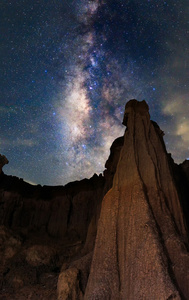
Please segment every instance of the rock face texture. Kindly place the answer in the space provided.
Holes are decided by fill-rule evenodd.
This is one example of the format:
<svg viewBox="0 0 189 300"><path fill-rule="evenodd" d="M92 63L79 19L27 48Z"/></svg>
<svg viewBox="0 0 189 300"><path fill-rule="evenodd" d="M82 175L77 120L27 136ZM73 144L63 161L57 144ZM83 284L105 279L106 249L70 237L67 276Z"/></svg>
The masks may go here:
<svg viewBox="0 0 189 300"><path fill-rule="evenodd" d="M122 299L189 299L189 254L187 250L188 238L185 219L175 182L162 137L163 133L155 122L150 121L148 106L145 101L139 102L131 99L126 105L123 124L127 126L124 138L124 144L121 151L117 168L114 178L112 187L103 199L91 269L84 299L90 300L99 299Z"/></svg>
<svg viewBox="0 0 189 300"><path fill-rule="evenodd" d="M85 179L81 181L70 183L65 186L50 187L46 186L42 187L40 185L36 186L31 185L18 178L4 175L1 179L0 186L0 225L4 225L12 229L26 232L35 232L48 235L49 237L60 238L67 236L71 236L84 242L87 232L89 223L103 197L104 181L104 177L95 175L89 180Z"/></svg>
<svg viewBox="0 0 189 300"><path fill-rule="evenodd" d="M113 142L103 175L95 175L90 179L70 183L63 187L33 186L18 178L5 175L2 171L2 166L9 162L4 156L0 156L0 299L5 300L40 300L85 300L114 300L189 299L189 245L188 241L189 233L189 164L187 160L182 165L176 165L169 154L167 154L163 140L163 133L157 124L150 120L148 104L144 101L131 100L126 105L123 123L126 127L125 136L117 139Z"/></svg>
<svg viewBox="0 0 189 300"><path fill-rule="evenodd" d="M0 299L12 299L16 300L25 299L49 299L79 299L78 295L83 295L83 291L79 290L76 292L76 285L79 289L79 276L81 276L81 269L71 268L70 264L73 260L77 260L86 253L93 250L97 227L97 220L99 216L105 182L104 177L95 175L89 180L85 179L79 182L74 182L62 187L33 186L15 177L7 176L2 173L0 184L0 295ZM87 260L86 269L90 269L91 260ZM82 286L86 286L88 274ZM57 297L57 282L58 284L58 298ZM64 264L64 270L60 270Z"/></svg>

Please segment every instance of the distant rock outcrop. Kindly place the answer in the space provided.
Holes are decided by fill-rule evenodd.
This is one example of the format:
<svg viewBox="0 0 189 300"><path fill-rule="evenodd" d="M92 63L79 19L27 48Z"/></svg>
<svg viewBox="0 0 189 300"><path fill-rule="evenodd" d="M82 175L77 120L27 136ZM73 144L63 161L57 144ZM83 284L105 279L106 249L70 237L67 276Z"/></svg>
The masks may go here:
<svg viewBox="0 0 189 300"><path fill-rule="evenodd" d="M18 178L5 175L2 171L2 166L8 162L5 156L0 156L0 299L9 300L31 299L36 300L132 300L143 299L148 300L189 299L189 245L188 241L189 231L189 161L177 166L166 151L163 139L164 133L155 122L150 120L148 104L144 101L131 100L126 105L123 123L126 127L125 136L115 139L110 150L110 155L106 163L104 174L87 179L70 183L65 186L52 187L48 186L33 186Z"/></svg>
<svg viewBox="0 0 189 300"><path fill-rule="evenodd" d="M3 155L0 154L0 176L2 172L2 169L4 165L9 163L8 159Z"/></svg>
<svg viewBox="0 0 189 300"><path fill-rule="evenodd" d="M189 299L189 254L187 250L188 237L183 210L175 184L162 136L163 134L158 125L150 120L148 106L145 101L140 102L133 100L126 104L123 124L127 126L124 138L124 144L121 151L116 173L114 177L113 186L103 199L91 269L84 299L90 300L99 299L126 299L130 300L137 299Z"/></svg>

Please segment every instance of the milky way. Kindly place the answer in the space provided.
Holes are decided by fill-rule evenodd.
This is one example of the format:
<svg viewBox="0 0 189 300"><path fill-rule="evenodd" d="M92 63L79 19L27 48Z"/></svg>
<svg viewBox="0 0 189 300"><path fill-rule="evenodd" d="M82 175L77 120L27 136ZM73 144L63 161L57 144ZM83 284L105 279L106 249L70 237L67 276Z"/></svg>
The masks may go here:
<svg viewBox="0 0 189 300"><path fill-rule="evenodd" d="M4 168L6 173L22 177L28 182L55 185L91 176L95 173L103 172L105 162L109 154L109 149L114 139L124 133L122 122L125 103L130 99L146 100L150 107L151 116L166 133L165 138L166 145L176 162L180 162L189 156L189 88L188 84L189 70L188 60L189 38L189 11L187 1L151 1L95 0L49 1L39 0L32 4L25 0L7 1L2 4L1 31L1 72L0 133L0 152L8 157L10 163Z"/></svg>

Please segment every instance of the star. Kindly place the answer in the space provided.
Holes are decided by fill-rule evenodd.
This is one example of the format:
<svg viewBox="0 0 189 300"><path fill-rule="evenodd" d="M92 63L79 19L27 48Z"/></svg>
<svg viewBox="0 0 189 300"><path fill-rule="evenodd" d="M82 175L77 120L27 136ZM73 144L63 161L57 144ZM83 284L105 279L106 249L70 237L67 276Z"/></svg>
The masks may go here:
<svg viewBox="0 0 189 300"><path fill-rule="evenodd" d="M2 3L0 63L1 70L0 87L1 94L0 115L0 152L6 156L10 162L5 168L5 173L21 177L31 182L49 185L59 185L103 172L105 162L109 155L109 149L114 139L123 134L125 129L122 125L123 114L126 101L131 99L146 100L150 108L151 118L157 122L165 133L165 142L175 161L181 163L188 155L189 123L188 119L189 109L188 99L189 93L188 77L189 69L188 58L189 40L188 17L187 13L188 5L187 1L152 1L78 0L46 2L39 0L32 3L22 0L22 5L16 1Z"/></svg>

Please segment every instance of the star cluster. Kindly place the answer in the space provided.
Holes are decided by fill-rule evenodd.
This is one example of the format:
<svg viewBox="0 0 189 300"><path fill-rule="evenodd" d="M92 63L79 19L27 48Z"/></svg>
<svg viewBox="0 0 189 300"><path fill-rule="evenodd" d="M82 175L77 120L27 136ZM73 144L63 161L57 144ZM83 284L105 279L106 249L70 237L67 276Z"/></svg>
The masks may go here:
<svg viewBox="0 0 189 300"><path fill-rule="evenodd" d="M98 173L103 171L105 162L109 154L110 145L116 137L123 135L124 129L121 124L126 101L132 98L146 100L150 107L151 116L166 133L165 139L166 145L176 162L180 162L189 156L189 104L188 100L189 92L188 80L189 74L188 54L189 46L189 12L187 0L170 0L166 1L154 0L108 0L57 0L51 1L37 0L31 3L25 0L3 1L0 21L1 37L1 72L0 88L1 92L0 113L0 152L8 157L10 163L4 169L6 173L22 177L29 182L52 185L64 184L70 181L92 176L94 172Z"/></svg>

